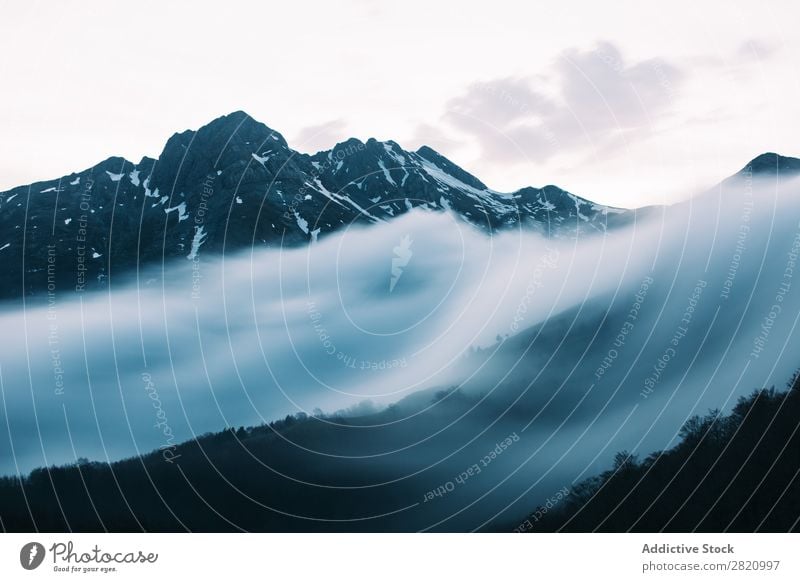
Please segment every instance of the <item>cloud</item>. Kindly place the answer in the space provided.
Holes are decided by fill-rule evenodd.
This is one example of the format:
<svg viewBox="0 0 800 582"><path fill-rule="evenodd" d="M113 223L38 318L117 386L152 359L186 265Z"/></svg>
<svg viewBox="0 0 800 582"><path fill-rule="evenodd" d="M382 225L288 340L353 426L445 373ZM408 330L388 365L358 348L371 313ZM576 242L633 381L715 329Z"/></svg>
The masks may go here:
<svg viewBox="0 0 800 582"><path fill-rule="evenodd" d="M755 61L762 61L771 57L778 51L779 47L774 43L768 40L752 38L741 43L736 52L737 59L741 59Z"/></svg>
<svg viewBox="0 0 800 582"><path fill-rule="evenodd" d="M683 75L677 67L662 59L651 59L632 64L627 63L618 48L609 43L599 43L595 49L584 52L570 50L564 54L557 67L561 80L561 91L562 97L583 128L594 134L617 129L639 129L647 126L657 118L668 112L670 102L674 98L677 86Z"/></svg>
<svg viewBox="0 0 800 582"><path fill-rule="evenodd" d="M502 78L470 85L465 92L448 103L443 119L449 127L478 141L483 159L509 162L544 161L563 152L576 153L617 146L638 133L648 132L658 120L668 115L684 75L677 66L662 59L652 59L629 63L616 45L603 41L590 50L566 50L542 77Z"/></svg>
<svg viewBox="0 0 800 582"><path fill-rule="evenodd" d="M293 146L308 152L315 152L328 149L345 139L345 131L348 123L343 119L336 119L324 123L306 127L300 130L295 136L292 141Z"/></svg>
<svg viewBox="0 0 800 582"><path fill-rule="evenodd" d="M503 78L489 82L472 84L464 95L451 100L448 105L448 114L479 119L482 123L494 126L501 127L529 117L533 114L541 114L552 113L556 107L550 99L532 89L529 80L521 78Z"/></svg>
<svg viewBox="0 0 800 582"><path fill-rule="evenodd" d="M745 40L730 50L720 53L705 53L693 55L685 65L694 69L700 67L710 70L727 70L734 68L750 71L751 65L762 63L772 58L779 52L781 47L772 40L753 37Z"/></svg>

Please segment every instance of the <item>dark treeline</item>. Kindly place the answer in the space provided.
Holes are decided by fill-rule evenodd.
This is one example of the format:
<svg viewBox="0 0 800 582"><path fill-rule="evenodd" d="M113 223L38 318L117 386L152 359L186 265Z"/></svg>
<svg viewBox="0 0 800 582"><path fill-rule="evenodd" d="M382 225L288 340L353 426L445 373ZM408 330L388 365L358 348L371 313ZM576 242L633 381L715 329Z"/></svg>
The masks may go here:
<svg viewBox="0 0 800 582"><path fill-rule="evenodd" d="M442 475L428 476L415 467L429 465L442 454L435 448L402 457L406 464L384 460L379 452L401 448L411 435L419 436L442 431L451 436L453 419L467 415L474 402L453 393L447 411L410 416L393 405L379 412L361 406L330 416L299 413L259 427L230 429L205 435L168 449L110 463L81 460L73 464L36 469L25 477L0 477L0 531L84 532L121 531L195 531L216 532L239 531L404 531L421 527L427 516L419 515L419 525L408 521L407 511L396 511L422 498L424 492L441 482ZM439 392L419 398L422 407L430 396L443 400L448 392ZM465 458L475 457L474 449L464 449ZM447 506L436 506L446 514Z"/></svg>
<svg viewBox="0 0 800 582"><path fill-rule="evenodd" d="M777 391L773 388L756 391L749 396L740 398L730 414L724 415L717 410L690 419L681 429L681 442L670 450L653 453L641 461L626 451L617 454L612 469L580 483L556 503L539 507L515 531L616 532L722 532L784 532L800 530L800 372L790 382L786 391Z"/></svg>
<svg viewBox="0 0 800 582"><path fill-rule="evenodd" d="M79 532L126 531L320 531L359 528L359 523L339 523L336 519L347 518L360 502L377 508L388 501L379 498L381 491L373 490L327 488L312 485L326 481L326 475L334 475L336 485L357 485L377 478L370 470L343 472L334 459L305 457L291 442L314 438L319 433L336 436L347 435L346 427L357 422L344 417L335 419L339 426L332 427L323 419L301 413L270 424L252 428L231 429L204 435L173 448L111 463L93 462L81 459L75 464L36 469L24 478L0 477L0 522L5 531ZM298 518L291 514L321 516L328 521L311 521ZM301 481L290 480L280 474L300 476Z"/></svg>

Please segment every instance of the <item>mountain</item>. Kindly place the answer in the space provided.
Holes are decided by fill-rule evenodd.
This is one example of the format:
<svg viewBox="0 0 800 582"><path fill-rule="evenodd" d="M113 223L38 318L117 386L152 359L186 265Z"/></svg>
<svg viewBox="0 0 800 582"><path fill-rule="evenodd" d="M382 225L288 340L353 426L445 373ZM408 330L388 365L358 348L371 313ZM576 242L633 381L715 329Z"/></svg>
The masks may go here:
<svg viewBox="0 0 800 582"><path fill-rule="evenodd" d="M240 111L219 118L195 131L189 130L171 136L157 160L146 157L137 163L118 157L109 158L92 167L60 178L18 187L0 194L0 258L10 267L0 286L0 300L49 292L106 288L110 277L124 276L141 267L171 259L197 260L201 254L233 252L254 246L298 246L352 224L371 224L390 220L413 209L450 212L487 233L521 227L557 237L606 232L607 228L629 223L638 213L596 204L552 185L522 188L512 193L497 192L426 145L411 153L392 141L350 139L311 156L292 149L280 134ZM740 174L750 170L754 176L800 172L800 160L769 153L754 158Z"/></svg>
<svg viewBox="0 0 800 582"><path fill-rule="evenodd" d="M739 173L751 173L756 176L762 177L795 174L800 172L800 159L783 156L772 152L768 152L760 155L749 162Z"/></svg>
<svg viewBox="0 0 800 582"><path fill-rule="evenodd" d="M502 229L525 227L556 237L582 232L604 232L607 227L631 220L633 212L595 204L552 185L540 188L526 187L509 194L495 191L428 146L409 153L392 141L350 139L311 156L291 149L282 135L240 111L219 118L196 131L186 131L171 136L157 160L145 157L138 164L115 156L81 172L0 193L0 256L9 268L0 287L0 299L45 291L103 289L111 277L118 277L145 265L181 258L195 261L201 254L230 252L257 245L277 247L300 245L352 224L369 224L387 221L416 208L431 211L452 211L463 220L490 233Z"/></svg>

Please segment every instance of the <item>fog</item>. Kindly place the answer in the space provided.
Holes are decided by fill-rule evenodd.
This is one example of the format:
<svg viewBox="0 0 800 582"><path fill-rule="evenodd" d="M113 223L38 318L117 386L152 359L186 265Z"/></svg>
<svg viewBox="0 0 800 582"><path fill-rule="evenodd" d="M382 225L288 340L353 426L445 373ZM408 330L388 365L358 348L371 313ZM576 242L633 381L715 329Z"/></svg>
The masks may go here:
<svg viewBox="0 0 800 582"><path fill-rule="evenodd" d="M584 272L599 256L584 256L573 241L549 242L538 235L516 231L491 238L449 214L415 211L392 222L368 228L354 227L302 249L261 249L220 259L199 253L199 261L174 262L140 272L136 280L112 280L112 292L81 295L57 291L51 301L7 310L0 316L4 330L16 330L2 339L3 393L15 446L4 441L3 470L64 462L79 456L116 458L164 445L163 425L156 428L152 401L156 398L176 442L212 430L267 421L300 411L334 411L369 402L379 407L423 388L455 382L459 359L473 346L486 346L586 297L613 287L615 276L593 280ZM408 262L393 276L392 268L403 240L408 241ZM624 246L622 238L605 244Z"/></svg>
<svg viewBox="0 0 800 582"><path fill-rule="evenodd" d="M211 430L259 424L296 412L365 414L397 402L401 416L385 439L370 442L376 463L400 476L433 466L414 499L465 468L464 450L475 456L508 433L521 436L488 474L453 493L437 519L428 514L414 525L423 528L439 521L476 528L509 506L544 497L605 467L615 452L624 448L645 454L670 444L689 415L727 407L756 387L783 384L797 366L800 289L795 261L800 247L800 201L796 183L755 182L743 176L678 206L644 210L630 226L610 232L550 239L523 230L489 236L450 214L414 210L386 224L350 228L301 248L260 248L219 258L199 252L199 259L168 263L127 278L112 278L110 292L81 295L58 289L50 300L6 306L1 315L0 365L4 430L0 432L0 474L26 472L35 467L74 461L77 457L111 460L170 446ZM451 397L430 400L427 390L457 387L470 403L455 419L457 431L445 437L419 429L419 415L435 415L455 402ZM313 443L323 454L336 454L336 442ZM412 455L406 448L424 442Z"/></svg>

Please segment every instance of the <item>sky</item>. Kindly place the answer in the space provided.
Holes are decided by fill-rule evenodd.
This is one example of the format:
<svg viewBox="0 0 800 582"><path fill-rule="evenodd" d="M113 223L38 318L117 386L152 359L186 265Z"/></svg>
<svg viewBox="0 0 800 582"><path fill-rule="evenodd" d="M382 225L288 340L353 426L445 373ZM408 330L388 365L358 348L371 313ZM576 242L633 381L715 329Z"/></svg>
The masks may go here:
<svg viewBox="0 0 800 582"><path fill-rule="evenodd" d="M284 135L295 150L314 152L351 137L395 140L406 149L430 145L498 191L554 184L598 202L627 207L673 202L691 196L735 172L760 153L771 151L800 157L800 78L798 74L800 5L790 0L770 2L669 2L619 1L612 4L564 0L537 2L420 1L388 2L349 0L338 2L194 2L0 1L0 190L81 170L115 154L137 162L144 155L157 156L170 134L200 127L218 116L241 109Z"/></svg>

